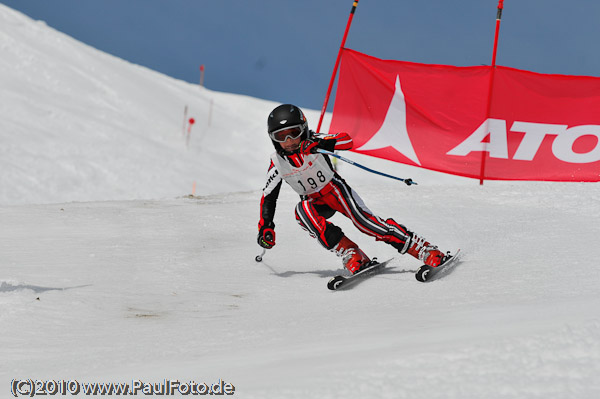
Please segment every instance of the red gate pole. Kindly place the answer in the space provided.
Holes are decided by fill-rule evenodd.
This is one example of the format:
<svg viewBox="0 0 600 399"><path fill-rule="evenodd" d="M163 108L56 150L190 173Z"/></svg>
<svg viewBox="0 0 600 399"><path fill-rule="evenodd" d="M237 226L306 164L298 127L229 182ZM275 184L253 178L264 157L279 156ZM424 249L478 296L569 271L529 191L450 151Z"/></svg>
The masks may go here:
<svg viewBox="0 0 600 399"><path fill-rule="evenodd" d="M200 70L200 86L203 86L204 81L204 77L205 67L203 63L199 68Z"/></svg>
<svg viewBox="0 0 600 399"><path fill-rule="evenodd" d="M499 0L497 11L495 33L493 50L489 88L488 95L488 101L487 106L486 119L490 119L489 118L491 111L492 96L494 79L496 64L496 59L500 25L502 15L503 5L504 0ZM480 185L483 185L484 180L485 168L487 152L485 147L482 153L480 175ZM484 144L486 147L488 146Z"/></svg>
<svg viewBox="0 0 600 399"><path fill-rule="evenodd" d="M320 129L323 119L328 103L331 92L335 79L339 65L342 51L345 45L345 43L349 30L351 24L353 19L356 8L359 0L354 0L353 4L343 37L337 57L332 75L327 91L326 96L321 112L316 132L320 132Z"/></svg>
<svg viewBox="0 0 600 399"><path fill-rule="evenodd" d="M499 0L499 2L497 10L496 25L495 32L494 44L492 62L492 67L494 67L495 69L496 63L496 59L498 42L500 25L502 14L503 8L503 4L504 0Z"/></svg>

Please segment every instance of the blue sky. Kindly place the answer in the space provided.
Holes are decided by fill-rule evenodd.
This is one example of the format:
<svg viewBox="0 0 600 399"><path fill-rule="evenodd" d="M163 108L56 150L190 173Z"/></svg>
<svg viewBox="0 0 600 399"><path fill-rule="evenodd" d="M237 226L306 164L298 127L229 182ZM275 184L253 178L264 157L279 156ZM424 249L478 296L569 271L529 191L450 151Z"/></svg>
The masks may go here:
<svg viewBox="0 0 600 399"><path fill-rule="evenodd" d="M185 81L199 83L199 65L206 65L205 86L214 90L236 93L276 101L294 103L302 107L321 109L353 0L260 0L256 1L226 0L0 0L5 4L103 51ZM463 66L491 64L497 0L432 0L410 1L388 0L360 0L345 46L380 58ZM600 55L597 42L600 38L600 0L505 0L500 35L497 64L544 73L600 76Z"/></svg>

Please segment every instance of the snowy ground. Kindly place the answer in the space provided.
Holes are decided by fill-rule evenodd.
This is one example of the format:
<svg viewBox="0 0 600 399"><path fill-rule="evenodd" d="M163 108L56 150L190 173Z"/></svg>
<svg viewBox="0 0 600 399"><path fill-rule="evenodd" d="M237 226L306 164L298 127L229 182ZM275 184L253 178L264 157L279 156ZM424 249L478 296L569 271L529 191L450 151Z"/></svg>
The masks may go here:
<svg viewBox="0 0 600 399"><path fill-rule="evenodd" d="M318 247L293 221L294 194L282 197L278 221L278 244L259 264L253 260L259 249L254 245L257 192L199 198L156 201L120 201L1 207L2 284L0 290L4 388L10 378L59 378L87 381L158 381L168 378L216 381L221 378L236 386L236 395L249 398L364 397L414 398L549 397L594 398L600 391L596 376L600 370L599 273L596 253L600 207L598 200L581 201L598 195L596 186L543 184L523 189L512 187L447 187L441 197L438 187L384 191L366 196L372 208L398 218L447 248L462 247L465 260L447 277L431 284L419 284L412 274L419 264L413 259L398 256L389 271L348 291L331 293L324 287L328 278L341 271L338 258ZM360 242L370 255L393 256L393 251L382 243L374 243L345 225L345 230Z"/></svg>
<svg viewBox="0 0 600 399"><path fill-rule="evenodd" d="M255 242L258 205L269 149L262 125L273 103L203 90L102 54L0 5L0 85L0 140L0 397L10 397L11 379L60 379L84 382L160 382L166 379L212 383L221 379L235 386L235 398L600 398L600 343L598 238L600 231L600 186L596 184L522 183L487 183L482 188L474 181L444 176L348 154L349 158L415 179L420 185L410 187L343 165L340 170L377 215L394 218L446 249L462 248L464 259L445 279L422 285L412 275L420 263L360 234L339 215L333 220L372 257L395 257L389 270L348 291L331 293L325 288L328 278L342 271L339 259L324 250L296 225L292 211L298 197L284 188L276 216L277 244L258 264L253 257L261 252ZM188 149L180 131L184 103L202 108L212 100L219 105L203 141L193 136ZM87 84L95 80L101 90L91 95ZM45 75L35 74L40 63L50 66ZM69 64L82 74L60 74ZM187 197L197 180L196 197ZM316 123L317 111L308 114Z"/></svg>

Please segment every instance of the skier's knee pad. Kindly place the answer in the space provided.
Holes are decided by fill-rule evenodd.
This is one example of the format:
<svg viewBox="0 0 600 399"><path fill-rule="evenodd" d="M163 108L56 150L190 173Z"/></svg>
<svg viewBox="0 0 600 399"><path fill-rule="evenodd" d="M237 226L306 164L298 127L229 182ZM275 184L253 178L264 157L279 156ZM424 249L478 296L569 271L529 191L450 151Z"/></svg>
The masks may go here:
<svg viewBox="0 0 600 399"><path fill-rule="evenodd" d="M325 233L326 244L325 247L330 250L339 243L344 236L342 229L334 224L328 223Z"/></svg>

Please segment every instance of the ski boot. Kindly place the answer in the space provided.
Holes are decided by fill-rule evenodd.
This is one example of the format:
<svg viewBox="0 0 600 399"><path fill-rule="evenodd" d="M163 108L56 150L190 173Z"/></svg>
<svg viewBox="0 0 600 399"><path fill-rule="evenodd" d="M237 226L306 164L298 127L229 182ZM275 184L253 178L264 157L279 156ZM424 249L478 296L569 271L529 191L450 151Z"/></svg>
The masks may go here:
<svg viewBox="0 0 600 399"><path fill-rule="evenodd" d="M439 250L437 246L433 245L428 242L422 237L420 237L413 233L411 240L408 250L406 252L421 261L426 265L433 267L437 267L443 263L445 259L445 254Z"/></svg>
<svg viewBox="0 0 600 399"><path fill-rule="evenodd" d="M418 281L423 282L427 281L428 277L432 274L432 270L442 265L452 257L449 254L445 254L437 248L437 246L431 244L422 237L413 234L409 248L406 253L407 253L418 259L424 263L416 272L415 277Z"/></svg>
<svg viewBox="0 0 600 399"><path fill-rule="evenodd" d="M349 270L352 274L356 274L362 269L370 265L370 259L357 245L345 236L343 236L339 243L330 250L338 256L342 257L342 261L345 268Z"/></svg>

